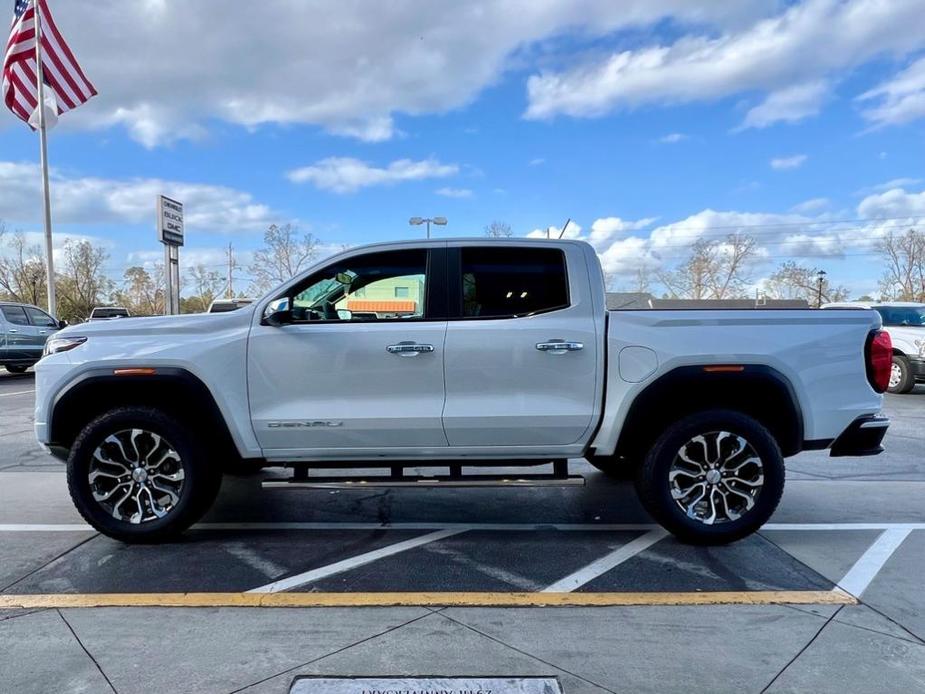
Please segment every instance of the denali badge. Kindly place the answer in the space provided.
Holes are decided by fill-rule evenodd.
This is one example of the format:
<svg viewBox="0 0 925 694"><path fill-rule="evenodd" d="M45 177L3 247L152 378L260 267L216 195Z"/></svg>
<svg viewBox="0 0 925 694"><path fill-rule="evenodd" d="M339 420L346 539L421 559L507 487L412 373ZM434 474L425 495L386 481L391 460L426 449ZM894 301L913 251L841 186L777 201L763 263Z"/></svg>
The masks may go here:
<svg viewBox="0 0 925 694"><path fill-rule="evenodd" d="M343 425L342 421L319 420L317 421L295 421L273 422L268 423L268 428L314 428L335 427L339 427Z"/></svg>

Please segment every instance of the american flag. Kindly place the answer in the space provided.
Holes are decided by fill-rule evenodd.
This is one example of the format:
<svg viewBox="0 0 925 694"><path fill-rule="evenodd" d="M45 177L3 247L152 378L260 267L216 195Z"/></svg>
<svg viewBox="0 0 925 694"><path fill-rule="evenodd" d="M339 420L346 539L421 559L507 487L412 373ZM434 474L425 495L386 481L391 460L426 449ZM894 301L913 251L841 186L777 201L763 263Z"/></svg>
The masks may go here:
<svg viewBox="0 0 925 694"><path fill-rule="evenodd" d="M36 2L40 5L41 26L42 70L47 104L49 91L57 102L57 114L63 113L79 106L98 93L86 77L57 28L48 8L46 0L15 0L13 21L2 64L2 93L5 104L16 116L28 123L38 104L37 90L36 33Z"/></svg>

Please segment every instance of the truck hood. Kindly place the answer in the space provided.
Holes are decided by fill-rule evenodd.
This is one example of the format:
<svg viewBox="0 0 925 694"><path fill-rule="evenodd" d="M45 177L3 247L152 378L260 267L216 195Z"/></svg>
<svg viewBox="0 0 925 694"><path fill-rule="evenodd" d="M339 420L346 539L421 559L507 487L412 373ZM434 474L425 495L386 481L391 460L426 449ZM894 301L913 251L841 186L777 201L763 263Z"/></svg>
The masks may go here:
<svg viewBox="0 0 925 694"><path fill-rule="evenodd" d="M925 341L925 327L911 326L885 326L885 330L889 333L894 347L909 355L925 354L922 346Z"/></svg>
<svg viewBox="0 0 925 694"><path fill-rule="evenodd" d="M133 317L91 322L70 326L57 333L57 337L84 336L109 336L130 335L134 336L148 334L153 336L177 334L209 334L250 324L255 308L254 306L247 306L236 310L223 313L215 313L189 314L173 316Z"/></svg>

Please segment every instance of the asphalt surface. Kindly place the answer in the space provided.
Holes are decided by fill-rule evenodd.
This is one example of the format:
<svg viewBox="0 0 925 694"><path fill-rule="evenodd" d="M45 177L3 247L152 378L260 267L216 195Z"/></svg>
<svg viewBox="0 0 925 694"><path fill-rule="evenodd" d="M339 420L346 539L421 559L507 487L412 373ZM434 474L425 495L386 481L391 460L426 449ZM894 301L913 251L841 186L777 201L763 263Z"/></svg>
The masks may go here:
<svg viewBox="0 0 925 694"><path fill-rule="evenodd" d="M588 480L582 488L445 490L441 489L330 491L260 490L260 477L226 478L219 500L203 522L177 542L155 546L126 546L87 530L68 499L62 466L36 445L32 437L33 377L0 373L0 600L39 596L48 602L24 609L0 609L0 691L285 691L296 675L548 675L558 677L564 691L925 691L925 600L921 593L925 547L925 386L906 396L887 396L886 411L892 419L883 456L834 460L819 451L788 460L788 486L777 514L762 532L725 548L692 548L660 534L637 503L631 485L610 480L579 460L572 467ZM114 594L124 600L172 595L247 595L251 590L302 600L334 594L340 607L256 608L213 605L200 607L67 607L64 600ZM640 594L647 603L639 606L503 607L503 600L540 595L549 589L590 600ZM427 606L354 607L387 591L432 596ZM472 593L482 594L485 607L441 606ZM778 590L799 603L764 604ZM737 604L693 604L721 594ZM848 597L847 604L826 601L831 595ZM679 605L658 605L665 596Z"/></svg>

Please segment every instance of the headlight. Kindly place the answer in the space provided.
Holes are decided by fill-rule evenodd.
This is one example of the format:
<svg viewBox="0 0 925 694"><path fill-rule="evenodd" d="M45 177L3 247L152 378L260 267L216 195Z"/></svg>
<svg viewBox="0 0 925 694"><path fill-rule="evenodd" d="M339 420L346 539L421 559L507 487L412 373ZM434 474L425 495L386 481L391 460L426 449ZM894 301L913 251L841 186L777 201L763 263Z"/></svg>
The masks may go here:
<svg viewBox="0 0 925 694"><path fill-rule="evenodd" d="M87 337L81 337L77 336L69 337L52 337L46 341L43 353L43 356L69 351L81 345L87 341Z"/></svg>

